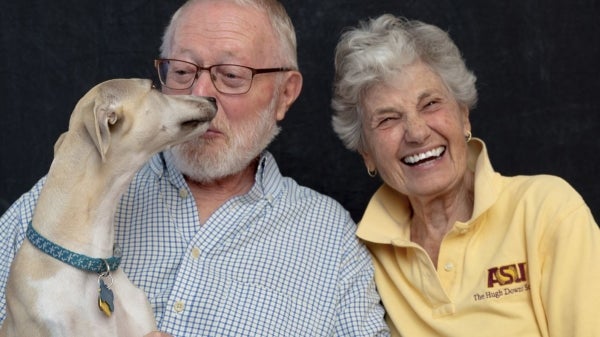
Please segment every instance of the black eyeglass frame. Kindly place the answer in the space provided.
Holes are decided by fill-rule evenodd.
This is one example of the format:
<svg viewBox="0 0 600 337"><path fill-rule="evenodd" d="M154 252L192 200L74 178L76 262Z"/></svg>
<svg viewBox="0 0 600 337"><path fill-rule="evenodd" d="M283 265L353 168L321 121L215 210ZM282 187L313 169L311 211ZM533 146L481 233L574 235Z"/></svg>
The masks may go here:
<svg viewBox="0 0 600 337"><path fill-rule="evenodd" d="M199 77L200 72L205 70L209 72L211 81L215 89L222 94L231 95L239 95L246 94L251 89L253 81L255 75L259 74L268 73L281 72L294 71L294 68L286 67L264 68L256 68L235 64L217 64L206 67L200 66L194 63L178 59L164 58L159 58L154 60L154 64L157 71L159 80L161 85L172 90L187 90L193 86ZM249 85L246 91L238 93L230 93L221 91L217 86L211 73L211 69L218 66L235 66L245 68L250 70L252 74ZM172 88L165 84L162 78L160 68L161 63L171 61L182 62L194 66L196 70L194 77L189 86L185 88Z"/></svg>

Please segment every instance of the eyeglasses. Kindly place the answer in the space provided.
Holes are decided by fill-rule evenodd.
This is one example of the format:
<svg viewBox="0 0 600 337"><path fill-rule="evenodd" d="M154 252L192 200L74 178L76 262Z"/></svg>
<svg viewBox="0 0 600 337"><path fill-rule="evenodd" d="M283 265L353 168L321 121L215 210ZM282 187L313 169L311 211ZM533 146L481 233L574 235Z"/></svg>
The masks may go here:
<svg viewBox="0 0 600 337"><path fill-rule="evenodd" d="M191 88L200 75L201 71L206 70L209 72L211 80L215 88L221 93L234 95L247 93L251 88L253 77L257 74L277 72L284 72L294 70L291 68L270 68L256 69L249 67L239 65L227 64L220 64L207 67L202 67L190 62L174 59L156 59L155 64L161 84L170 89L179 90L183 90Z"/></svg>

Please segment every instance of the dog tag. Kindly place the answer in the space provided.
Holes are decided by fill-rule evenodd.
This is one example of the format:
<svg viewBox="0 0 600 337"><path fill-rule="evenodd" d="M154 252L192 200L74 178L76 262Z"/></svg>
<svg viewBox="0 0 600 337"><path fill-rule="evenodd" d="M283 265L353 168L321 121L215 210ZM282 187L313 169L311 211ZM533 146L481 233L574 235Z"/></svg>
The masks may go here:
<svg viewBox="0 0 600 337"><path fill-rule="evenodd" d="M109 318L114 310L114 296L112 291L106 284L102 278L99 278L99 287L98 292L99 290L98 305L100 310Z"/></svg>

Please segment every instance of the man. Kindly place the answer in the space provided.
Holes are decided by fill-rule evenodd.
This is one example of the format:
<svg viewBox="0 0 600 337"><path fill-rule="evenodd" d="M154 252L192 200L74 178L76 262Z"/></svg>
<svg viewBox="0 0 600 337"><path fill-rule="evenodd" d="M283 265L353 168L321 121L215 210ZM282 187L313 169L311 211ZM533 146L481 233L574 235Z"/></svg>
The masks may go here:
<svg viewBox="0 0 600 337"><path fill-rule="evenodd" d="M279 131L277 124L300 93L303 78L297 69L295 33L287 13L276 0L252 1L197 0L186 3L174 15L164 35L161 58L156 63L163 90L170 94L188 94L215 97L219 110L207 133L197 139L155 156L138 174L122 199L116 215L116 240L122 248L123 258L121 265L131 281L146 292L152 304L159 329L173 336L371 336L389 334L372 278L373 270L368 253L354 236L355 226L348 213L336 202L281 175L273 157L265 149ZM11 260L21 242L44 179L17 201L0 220L4 251L0 256L0 285L4 290ZM4 319L6 306L4 296L0 303L0 317ZM169 336L162 332L152 336Z"/></svg>

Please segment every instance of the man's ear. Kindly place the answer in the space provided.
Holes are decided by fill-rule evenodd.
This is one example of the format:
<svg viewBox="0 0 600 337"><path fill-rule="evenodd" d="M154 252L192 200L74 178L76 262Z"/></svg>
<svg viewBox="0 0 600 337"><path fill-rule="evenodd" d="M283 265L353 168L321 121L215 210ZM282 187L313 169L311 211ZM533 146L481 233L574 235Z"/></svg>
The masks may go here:
<svg viewBox="0 0 600 337"><path fill-rule="evenodd" d="M276 117L277 121L282 121L286 113L294 102L298 97L301 91L303 83L303 78L300 72L295 70L285 73L285 78L281 91L277 108Z"/></svg>
<svg viewBox="0 0 600 337"><path fill-rule="evenodd" d="M102 97L99 95L96 99L93 105L93 111L85 114L84 123L87 131L95 145L104 163L106 156L110 143L110 125L114 125L117 121L116 104L116 97L112 96Z"/></svg>

